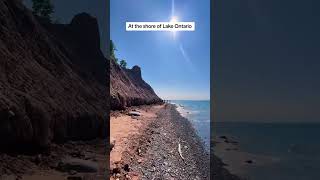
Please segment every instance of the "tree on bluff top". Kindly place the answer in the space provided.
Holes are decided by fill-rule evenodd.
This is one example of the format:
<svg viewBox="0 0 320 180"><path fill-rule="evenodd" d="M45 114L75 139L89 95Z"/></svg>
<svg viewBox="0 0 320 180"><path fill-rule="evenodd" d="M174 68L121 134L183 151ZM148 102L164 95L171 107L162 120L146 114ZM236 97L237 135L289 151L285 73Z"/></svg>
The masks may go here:
<svg viewBox="0 0 320 180"><path fill-rule="evenodd" d="M110 42L110 53L112 54L110 54L112 58L115 58L115 51L117 50L115 45L113 41L111 39Z"/></svg>
<svg viewBox="0 0 320 180"><path fill-rule="evenodd" d="M50 22L51 22L51 16L54 12L54 8L50 0L32 0L33 6L32 5L33 13L33 14L42 18Z"/></svg>
<svg viewBox="0 0 320 180"><path fill-rule="evenodd" d="M120 63L120 67L125 68L127 67L127 62L125 60L121 60Z"/></svg>
<svg viewBox="0 0 320 180"><path fill-rule="evenodd" d="M111 39L110 41L110 55L113 60L117 63L118 63L118 60L115 56L115 51L117 51L116 47L113 41Z"/></svg>

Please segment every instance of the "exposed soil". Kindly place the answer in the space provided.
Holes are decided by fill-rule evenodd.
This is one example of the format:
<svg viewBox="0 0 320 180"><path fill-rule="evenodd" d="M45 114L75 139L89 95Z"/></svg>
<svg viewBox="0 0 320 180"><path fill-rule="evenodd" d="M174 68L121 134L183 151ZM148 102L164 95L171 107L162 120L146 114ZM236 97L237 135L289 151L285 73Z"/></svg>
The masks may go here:
<svg viewBox="0 0 320 180"><path fill-rule="evenodd" d="M110 162L111 166L121 161L122 157L122 153L129 148L129 141L131 137L140 133L148 126L152 119L157 117L156 113L164 106L162 105L155 105L153 106L145 106L135 107L129 108L124 111L112 112L110 123L110 140L114 145L110 154ZM126 114L132 110L139 111L142 115L139 117L132 117Z"/></svg>

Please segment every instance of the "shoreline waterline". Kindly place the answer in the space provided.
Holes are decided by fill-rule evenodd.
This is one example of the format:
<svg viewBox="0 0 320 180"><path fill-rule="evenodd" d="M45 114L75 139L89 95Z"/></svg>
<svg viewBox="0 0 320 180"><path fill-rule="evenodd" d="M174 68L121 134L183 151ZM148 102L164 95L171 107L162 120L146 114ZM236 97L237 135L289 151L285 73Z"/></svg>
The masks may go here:
<svg viewBox="0 0 320 180"><path fill-rule="evenodd" d="M171 104L175 105L176 109L180 114L183 117L190 121L193 127L195 128L196 132L200 137L204 144L207 151L210 151L210 101L208 100L199 101L191 100L173 100L172 99Z"/></svg>
<svg viewBox="0 0 320 180"><path fill-rule="evenodd" d="M215 154L222 159L224 163L228 164L227 169L231 172L239 176L254 179L268 180L276 177L283 180L318 179L320 176L314 170L319 168L318 164L320 155L319 154L320 145L317 143L318 139L317 138L320 132L320 124L316 124L302 123L298 124L290 123L250 123L238 122L234 123L226 122L224 123L220 122L215 125L217 129L214 140L217 142L215 148ZM231 144L237 141L236 145Z"/></svg>

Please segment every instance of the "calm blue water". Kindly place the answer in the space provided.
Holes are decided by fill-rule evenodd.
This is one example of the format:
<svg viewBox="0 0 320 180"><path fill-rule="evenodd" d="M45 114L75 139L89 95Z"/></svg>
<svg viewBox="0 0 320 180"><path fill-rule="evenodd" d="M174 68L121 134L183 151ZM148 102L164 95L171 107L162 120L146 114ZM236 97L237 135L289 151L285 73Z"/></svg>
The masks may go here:
<svg viewBox="0 0 320 180"><path fill-rule="evenodd" d="M214 130L217 135L230 135L236 139L237 139L240 144L241 151L257 154L266 155L281 159L277 163L265 166L258 167L251 170L248 175L249 179L266 180L320 180L320 124L282 124L276 123L272 124L244 123L216 123Z"/></svg>
<svg viewBox="0 0 320 180"><path fill-rule="evenodd" d="M197 131L198 134L202 139L205 143L207 148L209 149L210 145L210 101L201 101L181 100L175 100L170 102L183 106L178 108L182 114L184 116L191 121L193 125Z"/></svg>

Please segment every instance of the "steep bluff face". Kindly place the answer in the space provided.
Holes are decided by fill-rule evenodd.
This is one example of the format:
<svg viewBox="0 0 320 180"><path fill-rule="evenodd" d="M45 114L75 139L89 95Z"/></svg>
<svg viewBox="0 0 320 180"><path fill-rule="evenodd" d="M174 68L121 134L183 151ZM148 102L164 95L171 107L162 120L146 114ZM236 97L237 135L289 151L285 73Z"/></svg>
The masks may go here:
<svg viewBox="0 0 320 180"><path fill-rule="evenodd" d="M142 79L141 74L141 70L139 66L135 66L131 69L125 69L120 67L114 60L110 60L110 80L111 84L110 91L111 98L110 96L111 109L115 110L118 109L123 109L126 107L139 105L148 104L162 103L162 100L157 96L152 88Z"/></svg>
<svg viewBox="0 0 320 180"><path fill-rule="evenodd" d="M70 25L59 25L41 24L22 4L20 0L0 0L0 147L13 148L22 150L48 146L52 142L62 142L70 139L83 140L106 136L108 118L106 113L109 109L108 98L108 82L105 71L109 69L107 61L103 56L100 49L98 26L95 19L86 14L82 14L75 17Z"/></svg>

